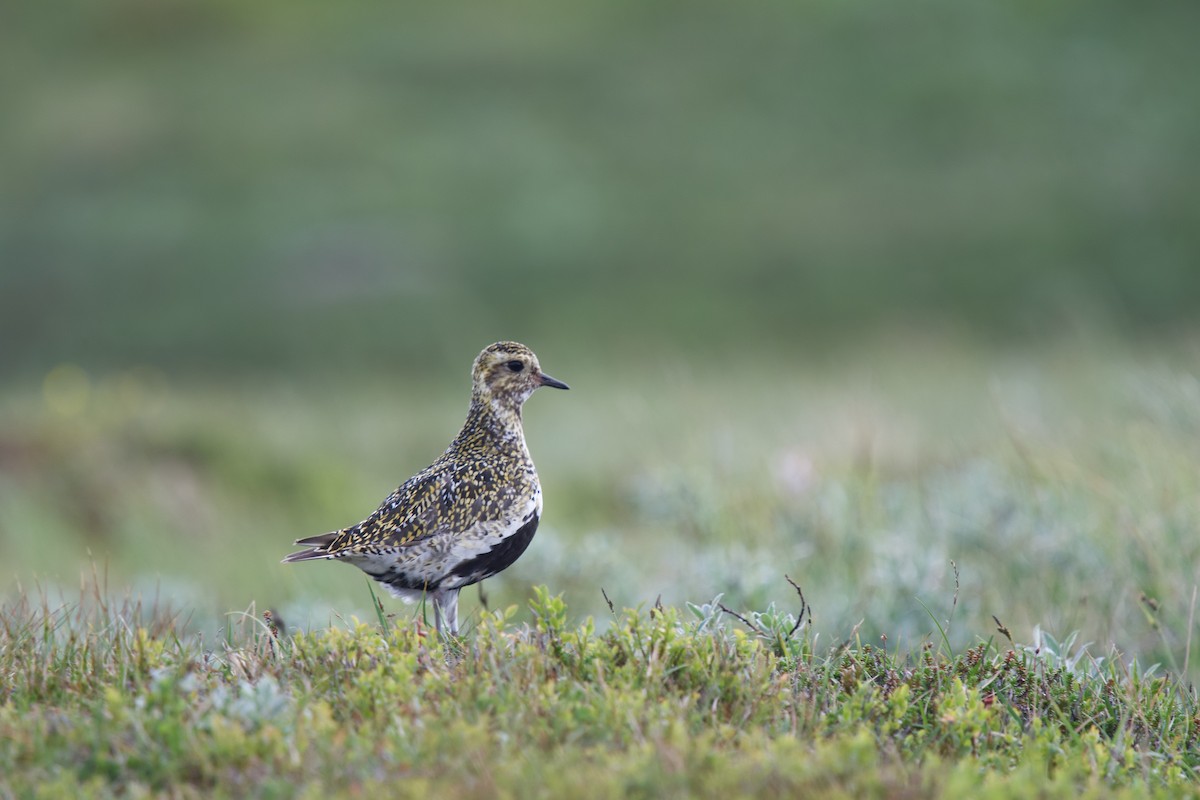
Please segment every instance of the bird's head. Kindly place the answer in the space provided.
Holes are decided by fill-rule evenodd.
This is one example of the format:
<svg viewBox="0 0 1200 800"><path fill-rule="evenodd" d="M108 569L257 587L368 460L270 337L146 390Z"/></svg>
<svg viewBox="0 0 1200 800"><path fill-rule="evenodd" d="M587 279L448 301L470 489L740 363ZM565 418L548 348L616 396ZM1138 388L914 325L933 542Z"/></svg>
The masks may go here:
<svg viewBox="0 0 1200 800"><path fill-rule="evenodd" d="M570 387L542 372L536 355L526 346L517 342L503 341L488 346L480 353L473 365L473 394L480 400L506 410L519 411L521 406L538 387L547 386L564 390Z"/></svg>

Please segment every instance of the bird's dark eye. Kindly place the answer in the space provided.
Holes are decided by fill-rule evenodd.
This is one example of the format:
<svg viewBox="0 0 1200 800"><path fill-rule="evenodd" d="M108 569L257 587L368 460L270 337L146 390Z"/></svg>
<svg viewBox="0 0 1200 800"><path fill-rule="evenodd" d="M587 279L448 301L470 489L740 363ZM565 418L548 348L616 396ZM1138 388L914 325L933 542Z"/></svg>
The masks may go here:
<svg viewBox="0 0 1200 800"><path fill-rule="evenodd" d="M515 373L521 372L524 368L524 363L519 360L514 360L507 362L506 367L511 371Z"/></svg>

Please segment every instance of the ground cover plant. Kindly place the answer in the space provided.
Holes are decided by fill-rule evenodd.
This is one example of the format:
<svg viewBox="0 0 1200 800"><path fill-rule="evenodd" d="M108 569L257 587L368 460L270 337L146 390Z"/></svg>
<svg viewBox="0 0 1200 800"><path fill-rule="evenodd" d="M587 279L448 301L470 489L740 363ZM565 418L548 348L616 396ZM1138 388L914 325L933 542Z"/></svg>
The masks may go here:
<svg viewBox="0 0 1200 800"><path fill-rule="evenodd" d="M376 501L384 478L428 459L460 415L457 385L428 397L369 382L351 399L279 385L197 387L134 373L89 377L87 403L66 406L48 375L41 392L0 395L0 526L7 570L0 624L0 796L365 796L369 794L550 797L793 796L1181 796L1197 787L1197 471L1200 411L1189 342L1147 351L1080 344L1032 354L900 342L833 365L801 360L738 363L715 387L701 369L624 371L625 383L604 383L608 363L571 375L609 424L590 427L567 404L541 405L527 427L546 487L548 525L522 560L464 603L464 638L438 642L416 608L380 600L353 569L301 572L277 563L291 541Z"/></svg>
<svg viewBox="0 0 1200 800"><path fill-rule="evenodd" d="M26 594L0 611L0 792L5 796L221 796L692 797L762 796L879 797L1177 796L1195 790L1200 761L1200 703L1194 691L1133 661L1095 657L1085 649L1047 637L1031 647L992 637L958 653L934 642L907 654L852 640L822 646L806 623L803 599L790 611L737 612L721 603L614 610L604 631L591 619L574 619L560 597L539 586L530 605L532 623L514 624L515 609L486 613L470 636L448 643L417 622L352 622L290 635L265 617L243 616L219 642L183 632L178 614L129 599L113 603L91 584L76 603L55 607Z"/></svg>
<svg viewBox="0 0 1200 800"><path fill-rule="evenodd" d="M130 374L92 379L88 404L68 414L53 393L4 395L5 440L0 509L8 567L0 627L0 796L341 796L392 795L644 797L699 796L1178 796L1195 788L1198 766L1195 617L1197 404L1186 344L1151 358L1085 346L1007 360L1003 353L945 348L930 363L928 343L860 356L849 365L743 363L724 389L687 373L630 376L630 387L600 384L608 366L575 375L615 425L594 430L560 403L531 414L528 434L545 476L548 524L524 559L465 603L463 639L439 642L414 608L379 599L352 569L298 572L277 563L291 539L377 499L380 477L422 460L457 420L458 404L367 386L347 402L281 388L140 386Z"/></svg>
<svg viewBox="0 0 1200 800"><path fill-rule="evenodd" d="M1194 682L1200 679L1200 636L1195 635L1200 556L1200 399L1190 341L1141 350L1112 342L1067 344L1037 352L995 350L920 339L850 351L831 364L800 355L718 360L723 380L713 383L708 360L626 362L570 351L545 355L580 386L555 404L536 397L525 427L545 488L545 520L531 548L507 573L463 594L464 624L490 608L519 607L518 622L528 622L529 586L547 584L581 617L607 618L603 589L619 608L654 601L679 608L720 593L732 609L761 609L793 599L784 573L801 584L815 609L814 628L841 640L857 625L864 641L908 652L943 634L957 652L994 630L993 614L1026 643L1038 629L1118 649ZM464 380L416 385L385 377L357 382L354 390L296 382L204 383L136 371L89 374L86 403L74 409L50 390L54 382L0 393L0 583L5 593L40 582L52 596L67 602L91 557L107 567L111 585L165 598L189 612L190 628L213 635L231 609L269 608L293 630L327 627L336 616L375 616L355 570L278 564L293 539L354 523L399 481L435 458L465 413ZM412 610L389 600L387 609L402 621Z"/></svg>

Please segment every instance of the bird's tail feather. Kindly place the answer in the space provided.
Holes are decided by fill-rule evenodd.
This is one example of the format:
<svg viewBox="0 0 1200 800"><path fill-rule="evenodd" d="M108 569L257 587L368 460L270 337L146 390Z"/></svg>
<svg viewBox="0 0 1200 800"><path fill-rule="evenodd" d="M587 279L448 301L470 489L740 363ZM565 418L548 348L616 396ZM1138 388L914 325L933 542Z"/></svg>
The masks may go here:
<svg viewBox="0 0 1200 800"><path fill-rule="evenodd" d="M309 560L326 558L330 555L328 547L343 531L334 531L315 536L299 539L293 542L297 545L308 545L309 549L293 553L286 556L281 563L291 563Z"/></svg>

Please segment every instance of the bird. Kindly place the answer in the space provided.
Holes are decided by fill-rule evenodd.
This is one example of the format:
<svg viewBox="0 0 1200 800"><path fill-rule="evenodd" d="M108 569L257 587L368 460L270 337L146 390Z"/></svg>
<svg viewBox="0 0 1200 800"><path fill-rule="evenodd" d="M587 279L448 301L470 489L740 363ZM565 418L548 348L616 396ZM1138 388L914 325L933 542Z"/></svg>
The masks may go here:
<svg viewBox="0 0 1200 800"><path fill-rule="evenodd" d="M504 340L485 347L473 362L471 399L464 425L448 447L431 465L407 480L386 498L372 515L350 527L294 541L307 549L285 556L283 563L333 559L357 566L392 594L410 603L429 597L439 635L458 636L458 596L461 589L493 576L512 565L528 548L542 517L543 501L539 479L525 439L522 421L522 406L540 386L568 390L568 385L543 372L535 354L524 344Z"/></svg>

